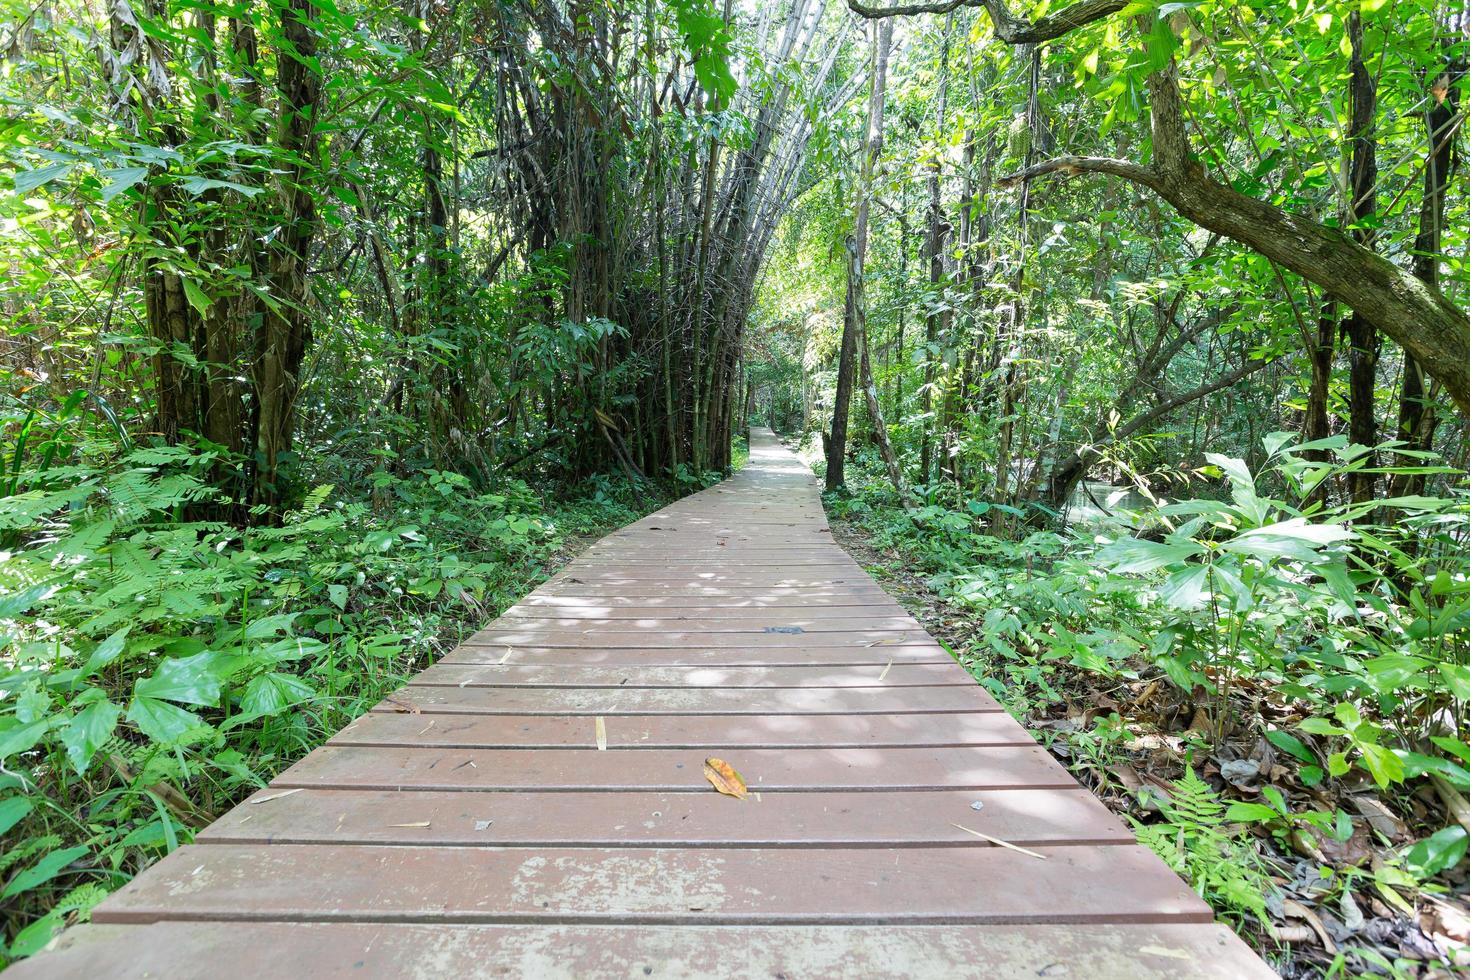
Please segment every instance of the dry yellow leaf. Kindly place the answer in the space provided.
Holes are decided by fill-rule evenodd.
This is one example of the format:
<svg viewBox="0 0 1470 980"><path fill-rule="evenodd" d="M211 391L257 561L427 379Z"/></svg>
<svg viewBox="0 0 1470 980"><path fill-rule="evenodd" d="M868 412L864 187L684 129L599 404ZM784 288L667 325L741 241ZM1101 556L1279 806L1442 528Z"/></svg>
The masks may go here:
<svg viewBox="0 0 1470 980"><path fill-rule="evenodd" d="M739 773L726 762L718 758L710 757L705 760L703 771L705 777L718 792L743 800L748 796L748 789L745 782Z"/></svg>

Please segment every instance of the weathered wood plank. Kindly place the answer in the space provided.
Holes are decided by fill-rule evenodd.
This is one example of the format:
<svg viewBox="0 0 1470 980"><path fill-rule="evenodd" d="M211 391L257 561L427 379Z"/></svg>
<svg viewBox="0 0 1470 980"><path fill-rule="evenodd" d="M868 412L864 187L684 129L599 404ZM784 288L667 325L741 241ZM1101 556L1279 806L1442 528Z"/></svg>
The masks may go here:
<svg viewBox="0 0 1470 980"><path fill-rule="evenodd" d="M403 789L496 792L536 789L547 791L659 791L712 792L702 772L703 759L713 751L652 749L622 752L551 749L534 751L439 748L364 748L331 744L317 750L279 775L272 786L392 790ZM1043 750L1034 745L984 748L923 747L832 749L744 749L717 753L742 773L752 791L856 790L861 791L1036 788L1072 788L1076 781Z"/></svg>
<svg viewBox="0 0 1470 980"><path fill-rule="evenodd" d="M878 748L888 746L954 746L1035 745L1033 738L1003 711L943 714L710 716L706 715L624 715L602 719L608 751L662 748L728 750L739 748ZM329 744L367 746L429 746L470 748L595 748L595 717L518 715L420 715L370 712L350 723Z"/></svg>
<svg viewBox="0 0 1470 980"><path fill-rule="evenodd" d="M707 649L744 647L760 649L782 648L805 649L818 645L866 648L875 646L933 642L921 628L807 632L784 632L780 623L773 623L768 628L743 631L716 632L651 630L635 631L542 631L512 628L486 630L476 633L466 642L470 645L521 645L543 647L596 648L620 646L673 649Z"/></svg>
<svg viewBox="0 0 1470 980"><path fill-rule="evenodd" d="M930 641L833 646L755 648L741 647L696 648L625 646L592 648L563 646L555 647L515 644L465 644L446 654L439 662L445 664L484 664L554 665L569 668L604 666L808 666L875 665L880 668L888 663L954 664L954 660L941 646Z"/></svg>
<svg viewBox="0 0 1470 980"><path fill-rule="evenodd" d="M1037 848L1044 859L993 846L926 848L625 849L298 845L247 846L218 844L185 846L103 902L93 911L93 922L124 924L187 919L490 923L519 921L546 923L1046 923L1211 922L1209 908L1176 876L1158 874L1158 858L1135 845Z"/></svg>
<svg viewBox="0 0 1470 980"><path fill-rule="evenodd" d="M1224 926L1163 924L1121 925L754 926L456 925L333 923L169 922L143 926L82 925L65 933L54 951L9 968L14 980L91 980L103 976L120 980L256 980L262 977L472 977L476 976L654 978L732 976L818 980L858 977L906 977L918 980L992 980L1015 977L1052 977L1141 980L1268 980L1276 976Z"/></svg>
<svg viewBox="0 0 1470 980"><path fill-rule="evenodd" d="M443 663L430 667L411 680L410 686L476 687L641 688L675 688L692 689L896 687L948 685L974 687L974 679L956 663L916 664L874 664L840 667L785 666L628 666L616 667L584 666L574 669L509 663L473 665Z"/></svg>
<svg viewBox="0 0 1470 980"><path fill-rule="evenodd" d="M712 633L766 633L777 630L814 634L878 630L914 631L922 628L912 617L886 614L856 615L842 618L795 616L786 611L774 616L767 610L758 610L746 614L717 617L658 616L642 618L589 619L580 617L503 616L476 635L532 632L594 634L599 637L620 637L630 634L665 633L670 631Z"/></svg>
<svg viewBox="0 0 1470 980"><path fill-rule="evenodd" d="M804 713L821 714L866 714L999 711L999 705L979 686L947 685L926 687L792 688L707 689L703 688L550 688L546 689L405 687L375 707L374 711L465 714L471 713L619 715L624 714L663 714L752 715Z"/></svg>
<svg viewBox="0 0 1470 980"><path fill-rule="evenodd" d="M198 843L270 844L291 843L411 844L470 847L493 846L819 847L974 846L978 840L955 824L1024 846L1131 844L1134 836L1096 798L1080 787L1063 791L1011 790L862 793L763 793L760 802L737 801L710 793L588 793L577 796L543 792L491 793L307 790L258 805L242 803L196 837ZM272 789L255 795L258 800L280 791Z"/></svg>

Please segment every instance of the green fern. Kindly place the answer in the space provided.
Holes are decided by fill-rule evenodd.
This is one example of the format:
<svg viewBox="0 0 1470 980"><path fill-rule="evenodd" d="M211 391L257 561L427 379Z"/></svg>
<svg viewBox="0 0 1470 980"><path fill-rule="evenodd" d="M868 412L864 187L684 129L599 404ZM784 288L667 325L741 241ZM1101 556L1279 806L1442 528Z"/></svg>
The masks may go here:
<svg viewBox="0 0 1470 980"><path fill-rule="evenodd" d="M1170 798L1160 804L1165 822L1145 824L1131 818L1137 838L1190 884L1206 901L1229 916L1250 914L1265 922L1266 892L1270 885L1265 865L1255 848L1239 834L1226 834L1225 805L1193 769L1186 769Z"/></svg>

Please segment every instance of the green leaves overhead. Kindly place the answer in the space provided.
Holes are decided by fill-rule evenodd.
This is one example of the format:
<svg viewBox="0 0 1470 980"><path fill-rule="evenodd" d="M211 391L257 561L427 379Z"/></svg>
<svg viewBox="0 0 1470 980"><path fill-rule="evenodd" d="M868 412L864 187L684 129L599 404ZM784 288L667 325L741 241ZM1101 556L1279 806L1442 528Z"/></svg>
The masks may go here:
<svg viewBox="0 0 1470 980"><path fill-rule="evenodd" d="M668 6L673 10L677 27L694 66L695 73L701 87L712 98L722 103L728 102L738 87L730 66L733 38L724 20L716 10L712 0L667 0Z"/></svg>

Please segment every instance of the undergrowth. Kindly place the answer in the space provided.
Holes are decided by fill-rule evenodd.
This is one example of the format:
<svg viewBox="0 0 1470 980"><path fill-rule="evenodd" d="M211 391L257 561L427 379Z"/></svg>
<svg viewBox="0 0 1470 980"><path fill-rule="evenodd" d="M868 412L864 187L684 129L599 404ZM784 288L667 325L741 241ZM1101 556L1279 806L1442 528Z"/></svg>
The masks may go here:
<svg viewBox="0 0 1470 980"><path fill-rule="evenodd" d="M1464 734L1470 695L1470 503L1462 493L1326 506L1317 488L1363 466L1363 454L1339 439L1314 447L1330 457L1321 462L1278 434L1265 442L1265 465L1254 474L1239 460L1212 456L1189 500L1155 502L1137 513L1081 528L1040 527L1015 507L965 497L952 485L921 487L917 507L901 506L878 460L861 451L845 491L825 498L833 517L859 526L870 544L893 558L888 574L915 576L943 605L941 628L964 665L1105 799L1129 816L1139 837L1268 954L1291 932L1281 912L1329 901L1318 921L1352 952L1336 954L1337 966L1416 974L1369 943L1359 905L1378 911L1381 928L1438 928L1444 920L1423 914L1435 900L1465 909L1467 832L1458 809L1470 784L1470 750ZM1426 933L1408 961L1428 963L1465 953L1462 937ZM1427 460L1405 473L1448 472Z"/></svg>
<svg viewBox="0 0 1470 980"><path fill-rule="evenodd" d="M212 496L205 475L219 461L210 453L177 448L138 448L119 454L96 447L73 454L77 462L16 473L0 506L0 678L0 962L30 955L116 888L336 731L535 585L567 535L593 534L627 523L663 503L658 492L602 477L553 499L514 479L480 491L458 474L429 469L404 477L379 469L357 495L320 485L277 525L241 528L192 516Z"/></svg>

